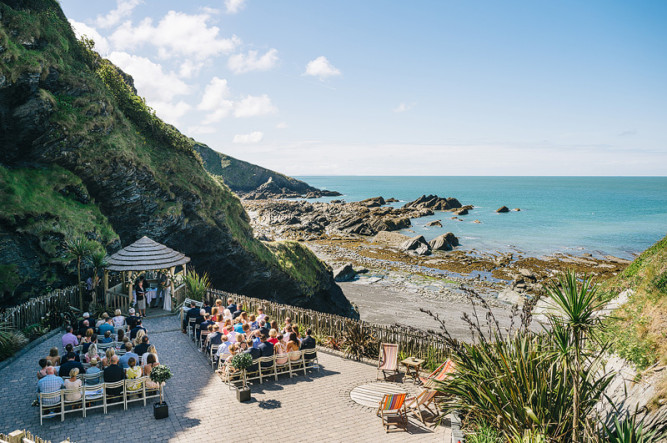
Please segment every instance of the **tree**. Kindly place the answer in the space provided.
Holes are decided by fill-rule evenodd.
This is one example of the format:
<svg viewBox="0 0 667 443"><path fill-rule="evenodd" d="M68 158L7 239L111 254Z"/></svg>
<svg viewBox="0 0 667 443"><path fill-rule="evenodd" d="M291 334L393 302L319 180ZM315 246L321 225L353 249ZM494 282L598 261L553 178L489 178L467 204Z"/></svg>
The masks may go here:
<svg viewBox="0 0 667 443"><path fill-rule="evenodd" d="M66 253L66 259L70 262L76 260L77 264L77 284L79 288L79 308L83 311L83 290L81 282L81 263L91 255L95 248L95 243L96 243L81 237L74 237L74 238L66 240L63 245Z"/></svg>
<svg viewBox="0 0 667 443"><path fill-rule="evenodd" d="M604 304L590 278L586 276L579 282L574 272L568 271L555 282L551 283L547 290L550 297L558 308L558 312L550 314L549 318L553 326L554 335L571 374L573 383L572 422L572 442L579 443L580 399L582 384L586 381L583 369L583 360L587 358L585 347L588 340L596 338L596 333L601 329L602 325L598 312L603 308Z"/></svg>
<svg viewBox="0 0 667 443"><path fill-rule="evenodd" d="M92 252L87 258L88 263L93 269L93 287L94 291L97 288L99 275L98 274L99 270L107 265L107 258L106 251L102 249L97 249Z"/></svg>

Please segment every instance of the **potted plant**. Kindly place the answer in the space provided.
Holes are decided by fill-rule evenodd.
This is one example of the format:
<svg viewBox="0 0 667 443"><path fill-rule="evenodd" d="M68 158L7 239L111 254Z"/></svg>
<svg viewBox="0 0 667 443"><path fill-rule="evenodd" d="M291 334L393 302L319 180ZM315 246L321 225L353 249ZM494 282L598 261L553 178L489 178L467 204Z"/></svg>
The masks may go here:
<svg viewBox="0 0 667 443"><path fill-rule="evenodd" d="M237 400L240 402L250 401L250 388L247 386L245 373L246 369L252 365L252 356L248 353L238 353L232 357L231 362L231 366L237 370L241 372L241 378L243 384L241 388L237 388Z"/></svg>
<svg viewBox="0 0 667 443"><path fill-rule="evenodd" d="M168 417L168 405L163 400L163 387L167 380L168 380L172 377L172 373L169 367L165 365L159 365L151 369L150 378L153 382L157 383L159 387L160 401L154 404L154 416L156 419L160 419Z"/></svg>

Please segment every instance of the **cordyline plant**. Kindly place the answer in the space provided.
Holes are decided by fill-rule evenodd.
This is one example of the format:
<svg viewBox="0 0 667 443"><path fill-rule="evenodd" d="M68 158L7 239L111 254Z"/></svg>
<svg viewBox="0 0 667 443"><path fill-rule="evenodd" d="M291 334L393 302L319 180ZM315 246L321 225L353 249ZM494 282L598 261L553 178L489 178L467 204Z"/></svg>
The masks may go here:
<svg viewBox="0 0 667 443"><path fill-rule="evenodd" d="M472 315L464 314L463 319L468 323L473 339L471 343L460 342L452 338L443 320L429 311L423 310L440 323L439 335L451 346L456 371L438 388L445 396L444 410L461 412L468 424L494 426L505 441L519 442L532 441L573 442L598 440L600 429L595 407L611 380L612 374L604 372L602 361L606 346L592 346L602 327L598 314L603 305L589 278L585 277L580 282L574 273L568 272L549 286L547 303L553 307L541 331L531 328L533 310L539 298L527 301L519 314L518 308L513 308L510 327L503 330L485 300L471 289L462 288L473 305ZM480 320L479 308L485 310L484 321ZM515 327L517 317L521 322Z"/></svg>

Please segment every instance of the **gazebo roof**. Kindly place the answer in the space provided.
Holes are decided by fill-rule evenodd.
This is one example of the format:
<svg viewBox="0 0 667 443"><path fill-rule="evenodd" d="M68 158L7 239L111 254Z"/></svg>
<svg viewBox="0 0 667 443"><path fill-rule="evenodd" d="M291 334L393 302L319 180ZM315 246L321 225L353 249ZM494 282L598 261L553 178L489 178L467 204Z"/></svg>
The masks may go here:
<svg viewBox="0 0 667 443"><path fill-rule="evenodd" d="M107 269L114 271L141 271L148 270L165 269L185 264L190 262L190 258L179 252L173 250L145 236L110 256L108 260L108 264Z"/></svg>

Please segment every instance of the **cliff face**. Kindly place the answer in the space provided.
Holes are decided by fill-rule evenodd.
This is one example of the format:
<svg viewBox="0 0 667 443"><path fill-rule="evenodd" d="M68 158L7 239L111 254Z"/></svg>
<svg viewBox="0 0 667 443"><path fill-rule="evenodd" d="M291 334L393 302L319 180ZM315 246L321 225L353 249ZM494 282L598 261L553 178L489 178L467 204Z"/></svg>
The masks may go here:
<svg viewBox="0 0 667 443"><path fill-rule="evenodd" d="M158 119L137 95L124 74L76 39L56 0L31 0L0 2L0 202L0 276L16 271L24 281L16 293L42 290L72 282L62 255L62 240L76 234L99 240L110 252L145 235L189 255L198 272L208 271L216 288L327 311L348 314L351 306L331 277L331 271L309 251L300 245L266 245L255 239L240 201L220 179L207 173L192 141ZM49 282L37 269L50 268ZM284 254L291 249L299 254Z"/></svg>

